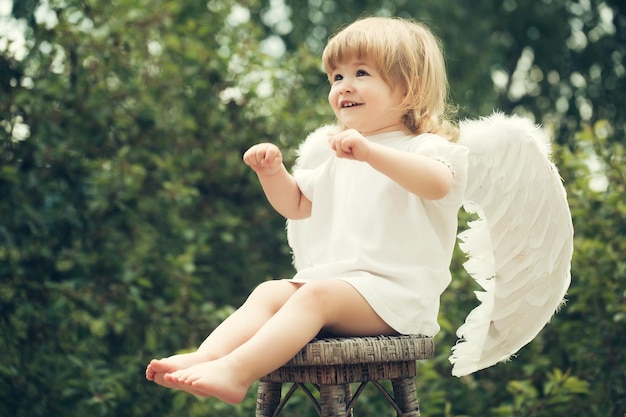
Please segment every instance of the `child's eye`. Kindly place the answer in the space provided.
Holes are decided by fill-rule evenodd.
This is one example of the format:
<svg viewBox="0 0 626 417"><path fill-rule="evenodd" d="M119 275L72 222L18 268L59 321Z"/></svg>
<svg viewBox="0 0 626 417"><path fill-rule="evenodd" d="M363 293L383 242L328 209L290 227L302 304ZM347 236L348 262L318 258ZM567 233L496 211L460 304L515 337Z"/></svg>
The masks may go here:
<svg viewBox="0 0 626 417"><path fill-rule="evenodd" d="M343 76L340 74L335 74L333 77L333 81L339 81L343 80Z"/></svg>
<svg viewBox="0 0 626 417"><path fill-rule="evenodd" d="M370 75L364 70L357 70L356 76L358 77L363 76L365 76Z"/></svg>

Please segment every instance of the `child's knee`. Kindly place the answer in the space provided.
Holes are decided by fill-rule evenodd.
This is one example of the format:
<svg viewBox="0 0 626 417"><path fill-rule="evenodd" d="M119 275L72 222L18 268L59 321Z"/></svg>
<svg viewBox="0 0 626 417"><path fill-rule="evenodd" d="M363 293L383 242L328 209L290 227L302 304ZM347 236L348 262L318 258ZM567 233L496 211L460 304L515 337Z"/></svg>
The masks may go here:
<svg viewBox="0 0 626 417"><path fill-rule="evenodd" d="M336 293L335 292L336 284L334 280L321 280L308 283L302 286L298 292L298 296L302 301L312 304L311 308L323 308L329 304L334 302Z"/></svg>
<svg viewBox="0 0 626 417"><path fill-rule="evenodd" d="M286 280L269 280L261 283L253 290L253 294L274 294L277 292L283 292L295 287Z"/></svg>
<svg viewBox="0 0 626 417"><path fill-rule="evenodd" d="M295 292L299 288L288 280L270 280L262 283L257 286L250 295L248 299L249 302L257 302L273 306L276 308L280 308Z"/></svg>

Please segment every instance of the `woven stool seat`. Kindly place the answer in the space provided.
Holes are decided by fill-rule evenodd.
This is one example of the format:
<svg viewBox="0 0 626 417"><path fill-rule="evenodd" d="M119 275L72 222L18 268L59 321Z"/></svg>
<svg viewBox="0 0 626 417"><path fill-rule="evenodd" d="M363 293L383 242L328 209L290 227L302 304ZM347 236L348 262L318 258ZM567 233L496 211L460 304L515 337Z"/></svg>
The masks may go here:
<svg viewBox="0 0 626 417"><path fill-rule="evenodd" d="M288 400L298 387L309 397L321 417L338 417L351 416L353 406L365 385L370 382L380 391L394 408L398 416L407 417L419 417L419 408L414 381L417 360L432 358L434 354L434 340L429 337L413 335L315 339L308 344L285 365L260 379L257 398L257 417L277 417ZM389 394L380 384L380 380L390 380L393 387L393 395ZM288 393L281 399L282 385L286 382L294 383ZM319 402L305 384L312 384L320 390ZM352 396L350 383L362 383Z"/></svg>

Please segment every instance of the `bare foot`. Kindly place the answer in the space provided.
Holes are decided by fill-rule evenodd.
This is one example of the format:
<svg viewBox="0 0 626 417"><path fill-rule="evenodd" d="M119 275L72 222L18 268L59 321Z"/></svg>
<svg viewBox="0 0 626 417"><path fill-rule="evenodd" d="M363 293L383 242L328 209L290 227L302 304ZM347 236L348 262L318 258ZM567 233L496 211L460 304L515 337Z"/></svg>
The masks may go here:
<svg viewBox="0 0 626 417"><path fill-rule="evenodd" d="M202 362L207 361L207 358L197 352L180 354L161 359L153 359L148 365L146 369L146 379L156 382L157 384L172 388L163 378L164 375L168 373L172 373L192 366Z"/></svg>
<svg viewBox="0 0 626 417"><path fill-rule="evenodd" d="M173 389L182 390L194 395L199 396L203 396L202 391L196 390L191 386L184 385L172 383L168 382L165 378L165 373L156 373L152 381L164 387Z"/></svg>
<svg viewBox="0 0 626 417"><path fill-rule="evenodd" d="M216 360L195 365L191 367L171 373L166 374L164 378L167 383L171 384L175 388L183 390L204 397L215 397L225 402L232 404L238 404L243 400L252 382L242 381L238 373L233 370L224 360Z"/></svg>

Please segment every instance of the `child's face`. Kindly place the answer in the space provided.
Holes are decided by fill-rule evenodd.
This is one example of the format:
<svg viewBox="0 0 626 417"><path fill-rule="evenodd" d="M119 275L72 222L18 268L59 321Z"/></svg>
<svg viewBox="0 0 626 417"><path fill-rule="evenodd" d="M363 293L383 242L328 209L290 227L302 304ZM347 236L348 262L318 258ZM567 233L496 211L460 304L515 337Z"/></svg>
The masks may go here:
<svg viewBox="0 0 626 417"><path fill-rule="evenodd" d="M385 82L380 74L367 59L349 59L337 66L329 76L331 84L328 100L339 122L347 128L353 128L365 135L399 130L403 130L403 119L404 111L398 109L403 97L403 92L401 88L394 89Z"/></svg>

